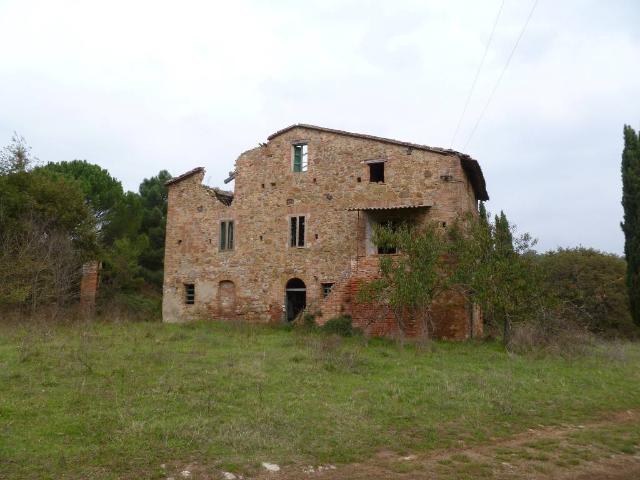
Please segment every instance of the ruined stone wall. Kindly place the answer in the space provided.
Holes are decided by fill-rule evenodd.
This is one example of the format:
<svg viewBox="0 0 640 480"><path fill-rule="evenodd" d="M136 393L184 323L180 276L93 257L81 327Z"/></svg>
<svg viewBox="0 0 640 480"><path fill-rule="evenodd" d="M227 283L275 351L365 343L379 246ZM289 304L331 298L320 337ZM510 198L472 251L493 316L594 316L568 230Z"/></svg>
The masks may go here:
<svg viewBox="0 0 640 480"><path fill-rule="evenodd" d="M320 309L325 302L328 311L337 312L346 310L340 299L332 308L322 295L322 283L328 282L345 289L357 259L366 254L365 213L347 209L371 206L432 205L424 210L425 219L450 223L459 213L476 210L475 195L456 155L449 155L304 128L296 128L276 137L265 145L243 153L236 162L235 197L231 206L224 205L201 183L204 174L200 172L170 185L165 258L163 317L165 321L184 321L196 318L234 318L263 322L282 321L286 282L293 277L305 282L309 310ZM304 248L290 247L289 242L289 217L303 214L306 218L306 239ZM219 251L220 224L221 220L234 220L235 245L232 251ZM308 146L308 168L306 172L292 172L293 143L305 142ZM385 159L385 180L383 184L369 183L369 168L365 161ZM196 294L193 306L184 303L185 284L194 284ZM446 175L451 177L448 182L441 179Z"/></svg>

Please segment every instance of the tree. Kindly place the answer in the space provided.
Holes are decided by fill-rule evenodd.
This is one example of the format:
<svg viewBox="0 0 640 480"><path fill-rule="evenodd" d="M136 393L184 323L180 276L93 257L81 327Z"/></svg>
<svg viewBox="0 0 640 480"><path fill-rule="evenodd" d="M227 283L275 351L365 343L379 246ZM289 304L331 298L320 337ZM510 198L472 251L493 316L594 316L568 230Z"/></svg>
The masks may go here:
<svg viewBox="0 0 640 480"><path fill-rule="evenodd" d="M357 298L359 302L380 304L393 314L400 332L406 334L417 321L423 334L428 337L431 326L431 312L433 301L447 286L448 280L443 267L443 255L445 251L445 242L441 231L434 223L420 229L412 228L405 224L396 227L375 225L373 240L377 247L397 250L401 254L397 256L384 255L380 256L380 278L363 283L359 289Z"/></svg>
<svg viewBox="0 0 640 480"><path fill-rule="evenodd" d="M158 289L162 288L163 276L164 252L168 197L168 193L165 183L172 178L168 171L162 170L155 176L144 180L140 185L139 190L143 211L141 227L141 233L148 237L148 246L141 254L140 261L143 275L147 281Z"/></svg>
<svg viewBox="0 0 640 480"><path fill-rule="evenodd" d="M38 159L32 155L30 146L28 145L23 137L14 132L10 144L4 147L0 153L0 175L6 175L12 173L25 172L31 168L37 163Z"/></svg>
<svg viewBox="0 0 640 480"><path fill-rule="evenodd" d="M534 261L535 257L532 247L536 242L527 234L514 236L514 228L510 226L505 214L501 212L500 216L496 216L493 223L488 222L486 215L469 215L458 220L449 231L448 255L451 259L451 286L459 291L472 303L480 305L487 319L502 325L503 341L508 347L510 340L511 328L514 321L531 317L537 310L536 305L540 300L540 277Z"/></svg>
<svg viewBox="0 0 640 480"><path fill-rule="evenodd" d="M537 260L543 276L543 292L552 299L558 318L562 318L566 323L587 328L591 332L598 334L631 336L638 333L629 310L629 301L625 282L626 264L624 258L592 249L580 247L571 249L560 249L540 255Z"/></svg>
<svg viewBox="0 0 640 480"><path fill-rule="evenodd" d="M622 155L622 181L623 185L622 196L622 204L624 212L624 219L621 225L625 238L625 246L624 250L627 263L626 281L629 297L632 318L636 324L640 326L640 137L630 126L624 125L624 147Z"/></svg>
<svg viewBox="0 0 640 480"><path fill-rule="evenodd" d="M77 182L79 186L84 193L86 201L90 207L96 219L96 223L100 232L110 238L114 236L107 233L116 205L121 202L124 195L121 183L110 175L107 170L83 160L74 160L47 164L41 169L56 173Z"/></svg>
<svg viewBox="0 0 640 480"><path fill-rule="evenodd" d="M61 304L72 295L79 277L80 267L83 261L94 256L97 249L95 235L95 220L85 202L83 193L76 183L57 175L38 169L26 172L22 171L0 176L0 305L20 308L30 306L32 313L43 304L57 303Z"/></svg>

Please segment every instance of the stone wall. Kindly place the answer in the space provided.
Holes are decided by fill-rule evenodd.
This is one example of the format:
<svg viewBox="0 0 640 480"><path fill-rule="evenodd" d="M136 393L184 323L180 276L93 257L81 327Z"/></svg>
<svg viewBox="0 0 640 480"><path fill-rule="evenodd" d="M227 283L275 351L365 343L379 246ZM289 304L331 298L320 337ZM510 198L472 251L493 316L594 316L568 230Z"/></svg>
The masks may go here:
<svg viewBox="0 0 640 480"><path fill-rule="evenodd" d="M353 269L371 268L371 246L367 241L368 223L373 216L388 214L391 210L366 211L357 209L411 206L415 208L394 211L401 215L409 211L420 221L452 222L459 214L477 210L476 196L457 155L418 149L302 127L297 127L274 137L268 143L244 153L236 160L235 195L232 204L227 206L217 198L214 191L201 184L205 173L201 170L169 185L169 202L166 240L163 318L170 323L200 318L229 318L260 322L280 322L284 319L285 286L291 278L300 278L306 286L307 308L312 311L322 310L323 318L347 311L360 318L352 306L352 295L357 281ZM304 215L306 220L305 248L291 247L289 243L289 217ZM292 172L293 143L308 144L308 168L306 172ZM234 221L234 249L223 251L219 249L220 221ZM385 183L370 183L368 160L385 161ZM195 302L191 305L185 303L185 287L188 283L195 286ZM334 283L333 292L325 300L322 283ZM444 335L459 337L458 327L452 328ZM458 317L447 314L457 326Z"/></svg>

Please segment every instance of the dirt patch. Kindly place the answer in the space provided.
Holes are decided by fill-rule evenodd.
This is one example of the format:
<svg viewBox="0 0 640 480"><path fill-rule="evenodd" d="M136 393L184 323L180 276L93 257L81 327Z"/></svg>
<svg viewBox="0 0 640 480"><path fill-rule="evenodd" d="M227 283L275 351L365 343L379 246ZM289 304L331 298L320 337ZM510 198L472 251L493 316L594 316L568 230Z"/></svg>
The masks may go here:
<svg viewBox="0 0 640 480"><path fill-rule="evenodd" d="M425 454L399 455L391 450L385 450L365 462L339 466L335 469L310 469L306 466L287 466L279 474L261 473L251 477L255 479L266 479L297 480L305 478L317 480L401 479L411 480L426 479L494 479L498 480L517 479L545 480L549 479L568 480L628 480L640 478L640 457L637 453L640 442L640 410L611 413L590 423L533 429L511 437L474 447L433 451Z"/></svg>

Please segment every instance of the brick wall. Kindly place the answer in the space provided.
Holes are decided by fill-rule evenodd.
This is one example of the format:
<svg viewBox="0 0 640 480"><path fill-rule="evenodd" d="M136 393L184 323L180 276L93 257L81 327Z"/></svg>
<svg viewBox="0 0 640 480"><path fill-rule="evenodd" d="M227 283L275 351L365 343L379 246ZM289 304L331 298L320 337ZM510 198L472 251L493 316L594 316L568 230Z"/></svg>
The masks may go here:
<svg viewBox="0 0 640 480"><path fill-rule="evenodd" d="M88 312L93 312L95 308L97 291L98 291L100 263L97 261L89 261L82 265L82 273L80 285L80 302L82 309Z"/></svg>

